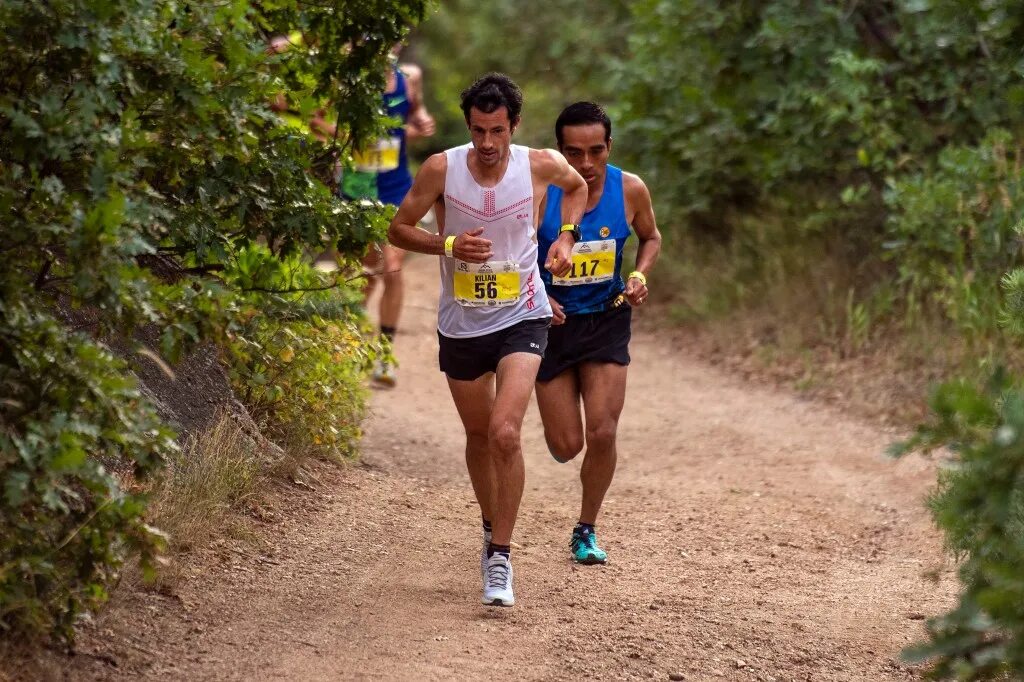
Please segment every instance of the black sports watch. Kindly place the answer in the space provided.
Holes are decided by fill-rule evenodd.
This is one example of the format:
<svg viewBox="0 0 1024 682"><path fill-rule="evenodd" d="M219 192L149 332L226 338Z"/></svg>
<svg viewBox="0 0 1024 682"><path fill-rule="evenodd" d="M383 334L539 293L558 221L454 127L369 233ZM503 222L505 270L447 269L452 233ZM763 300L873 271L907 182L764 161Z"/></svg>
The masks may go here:
<svg viewBox="0 0 1024 682"><path fill-rule="evenodd" d="M576 224L565 224L561 226L559 233L559 237L563 232L571 232L576 243L580 242L582 238L580 226Z"/></svg>

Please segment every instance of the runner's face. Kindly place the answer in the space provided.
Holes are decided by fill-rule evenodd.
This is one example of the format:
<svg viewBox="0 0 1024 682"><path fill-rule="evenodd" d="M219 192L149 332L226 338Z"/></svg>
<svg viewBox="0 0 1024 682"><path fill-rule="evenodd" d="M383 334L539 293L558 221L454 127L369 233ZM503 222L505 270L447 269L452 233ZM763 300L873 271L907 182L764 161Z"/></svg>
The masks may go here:
<svg viewBox="0 0 1024 682"><path fill-rule="evenodd" d="M605 141L605 128L600 122L581 125L563 126L562 131L563 142L559 150L569 163L586 181L589 189L602 186L604 181L612 140Z"/></svg>
<svg viewBox="0 0 1024 682"><path fill-rule="evenodd" d="M475 107L471 107L468 125L471 135L472 142L481 163L486 166L496 166L506 158L510 147L512 134L518 121L510 122L507 108L503 106L490 113L484 113Z"/></svg>

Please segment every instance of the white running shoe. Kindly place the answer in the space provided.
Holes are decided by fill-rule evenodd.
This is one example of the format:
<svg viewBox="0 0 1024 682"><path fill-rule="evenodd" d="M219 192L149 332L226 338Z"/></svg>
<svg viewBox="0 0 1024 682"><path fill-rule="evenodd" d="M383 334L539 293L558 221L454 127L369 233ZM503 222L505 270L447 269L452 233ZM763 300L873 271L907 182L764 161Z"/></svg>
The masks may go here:
<svg viewBox="0 0 1024 682"><path fill-rule="evenodd" d="M512 586L513 574L512 566L509 558L502 553L495 553L487 560L482 601L483 605L510 607L514 605L514 598Z"/></svg>
<svg viewBox="0 0 1024 682"><path fill-rule="evenodd" d="M385 388L395 388L397 381L394 367L390 364L380 359L376 364L373 372L371 378L375 385Z"/></svg>

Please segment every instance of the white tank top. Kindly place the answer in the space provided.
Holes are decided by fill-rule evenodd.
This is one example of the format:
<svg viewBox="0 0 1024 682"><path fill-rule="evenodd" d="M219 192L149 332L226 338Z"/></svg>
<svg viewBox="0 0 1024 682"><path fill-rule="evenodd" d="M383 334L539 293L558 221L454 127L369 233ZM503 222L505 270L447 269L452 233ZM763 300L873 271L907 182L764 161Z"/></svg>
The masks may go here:
<svg viewBox="0 0 1024 682"><path fill-rule="evenodd" d="M524 320L550 317L552 312L540 275L537 259L537 239L534 224L534 199L528 147L511 144L509 162L503 177L494 188L484 188L475 181L468 168L468 154L472 147L472 143L446 150L447 164L444 199L445 213L444 236L458 235L481 226L485 229L481 237L491 240L493 256L487 264L476 265L445 257L440 258L441 289L437 330L444 336L458 338L478 337L506 328Z"/></svg>

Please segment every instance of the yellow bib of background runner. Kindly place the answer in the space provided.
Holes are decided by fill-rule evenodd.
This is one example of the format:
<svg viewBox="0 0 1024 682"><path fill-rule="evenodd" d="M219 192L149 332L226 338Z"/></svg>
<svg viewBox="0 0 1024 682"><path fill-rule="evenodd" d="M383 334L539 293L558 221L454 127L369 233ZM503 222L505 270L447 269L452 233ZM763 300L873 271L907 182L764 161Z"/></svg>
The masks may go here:
<svg viewBox="0 0 1024 682"><path fill-rule="evenodd" d="M561 286L572 286L597 283L611 280L615 273L615 263L616 243L614 239L596 241L586 241L575 244L572 250L572 267L565 277L553 277L553 284Z"/></svg>
<svg viewBox="0 0 1024 682"><path fill-rule="evenodd" d="M512 305L518 302L520 294L520 278L518 264L510 261L497 261L480 264L473 264L457 260L453 279L454 297L460 305L472 307L496 307Z"/></svg>
<svg viewBox="0 0 1024 682"><path fill-rule="evenodd" d="M401 139L397 136L380 140L371 148L363 150L357 150L352 154L356 170L363 172L387 172L399 168L400 159Z"/></svg>

